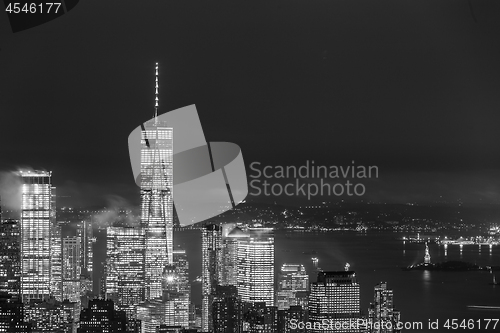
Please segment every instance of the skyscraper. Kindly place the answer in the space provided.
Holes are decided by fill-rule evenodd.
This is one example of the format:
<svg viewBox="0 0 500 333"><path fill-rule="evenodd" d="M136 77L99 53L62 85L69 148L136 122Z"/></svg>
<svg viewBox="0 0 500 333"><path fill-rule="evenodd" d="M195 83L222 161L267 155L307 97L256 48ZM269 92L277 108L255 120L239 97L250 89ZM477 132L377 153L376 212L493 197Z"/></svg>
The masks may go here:
<svg viewBox="0 0 500 333"><path fill-rule="evenodd" d="M360 298L359 285L356 279L354 271L335 271L331 272L322 272L318 273L317 282L311 283L311 291L309 299L309 320L313 323L318 323L318 328L311 331L313 332L360 332L354 325L350 326L348 322L356 322L360 317ZM326 319L330 325L325 329L320 326Z"/></svg>
<svg viewBox="0 0 500 333"><path fill-rule="evenodd" d="M219 285L222 278L222 229L219 225L211 224L205 226L202 230L202 329L207 332L212 330L212 306L213 298L216 292L217 285Z"/></svg>
<svg viewBox="0 0 500 333"><path fill-rule="evenodd" d="M238 266L237 281L238 293L244 302L265 302L267 306L274 306L274 234L272 228L257 227L253 227L246 230L248 237L242 237L238 239Z"/></svg>
<svg viewBox="0 0 500 333"><path fill-rule="evenodd" d="M80 278L81 270L80 237L64 237L62 240L62 268L61 272L62 280L62 296L63 300L68 300L72 302L80 303Z"/></svg>
<svg viewBox="0 0 500 333"><path fill-rule="evenodd" d="M189 279L189 264L186 252L185 250L180 248L176 248L173 252L173 258L175 270L177 277L179 281L179 292L183 293L187 295L190 300L191 292L191 287Z"/></svg>
<svg viewBox="0 0 500 333"><path fill-rule="evenodd" d="M7 294L11 300L20 300L20 266L19 221L15 220L2 220L0 223L0 294Z"/></svg>
<svg viewBox="0 0 500 333"><path fill-rule="evenodd" d="M160 323L169 326L175 326L187 328L189 327L189 315L190 293L190 289L188 273L189 268L185 250L180 249L176 249L173 254L174 260L174 265L166 266L164 273L163 286L163 296L164 318Z"/></svg>
<svg viewBox="0 0 500 333"><path fill-rule="evenodd" d="M31 323L32 325L33 332L50 332L71 333L75 332L77 324L78 312L76 303L67 301L59 302L53 298L42 302L34 301L27 305L25 305L25 321Z"/></svg>
<svg viewBox="0 0 500 333"><path fill-rule="evenodd" d="M223 228L222 233L223 238L222 241L223 252L222 259L223 260L222 279L220 282L221 285L230 285L235 286L237 285L238 263L238 239L248 237L248 234L240 228L234 224L225 224L221 227Z"/></svg>
<svg viewBox="0 0 500 333"><path fill-rule="evenodd" d="M96 240L93 235L93 230L91 221L87 220L83 220L77 224L77 228L76 232L78 237L80 238L81 246L81 260L82 290L82 294L93 291L93 245Z"/></svg>
<svg viewBox="0 0 500 333"><path fill-rule="evenodd" d="M137 319L141 321L141 333L156 333L158 328L162 323L164 319L165 309L162 300L158 299L148 300L139 304L136 308L136 315Z"/></svg>
<svg viewBox="0 0 500 333"><path fill-rule="evenodd" d="M106 278L106 299L113 300L120 310L124 310L129 318L135 318L137 304L144 300L144 266L145 244L145 229L128 227L107 227L107 255Z"/></svg>
<svg viewBox="0 0 500 333"><path fill-rule="evenodd" d="M50 268L51 218L53 215L51 204L52 199L51 190L51 172L43 171L19 171L22 181L21 226L21 295L23 302L28 302L31 300L43 300L50 296Z"/></svg>
<svg viewBox="0 0 500 333"><path fill-rule="evenodd" d="M0 332L8 332L31 333L31 325L24 322L24 306L20 299L13 299L8 295L0 292Z"/></svg>
<svg viewBox="0 0 500 333"><path fill-rule="evenodd" d="M269 306L264 302L254 302L256 303L247 304L244 315L244 321L248 324L248 328L246 331L250 333L278 333L277 329L278 325L277 314L277 308L274 306Z"/></svg>
<svg viewBox="0 0 500 333"><path fill-rule="evenodd" d="M109 300L94 299L89 301L89 307L81 311L80 318L80 326L78 329L78 333L99 333L106 332L111 333L126 332L126 317L124 311L116 311L114 308L114 303Z"/></svg>
<svg viewBox="0 0 500 333"><path fill-rule="evenodd" d="M57 223L52 225L51 234L51 270L50 289L51 295L58 301L63 301L62 292L62 245L61 224Z"/></svg>
<svg viewBox="0 0 500 333"><path fill-rule="evenodd" d="M374 300L371 304L368 312L369 316L369 333L398 333L402 330L397 329L400 318L400 312L394 309L393 290L387 288L387 282L381 282L374 287Z"/></svg>
<svg viewBox="0 0 500 333"><path fill-rule="evenodd" d="M299 328L298 325L292 325L294 324L307 322L307 311L300 306L290 306L290 308L283 310L278 310L278 333L305 333L308 331L304 328Z"/></svg>
<svg viewBox="0 0 500 333"><path fill-rule="evenodd" d="M173 129L164 122L157 119L158 108L158 62L156 66L155 105L155 117L143 125L141 133L141 222L146 231L145 277L146 283L146 299L160 298L162 294L161 283L164 267L173 263Z"/></svg>
<svg viewBox="0 0 500 333"><path fill-rule="evenodd" d="M229 285L227 286L218 286L212 307L213 331L215 333L239 333L243 332L243 325L244 305L240 298L237 294L237 290L236 286Z"/></svg>
<svg viewBox="0 0 500 333"><path fill-rule="evenodd" d="M307 303L309 283L309 277L305 270L304 266L300 264L288 264L284 263L278 275L278 286L276 298L278 310L284 310L292 306L301 305L305 310L307 307Z"/></svg>

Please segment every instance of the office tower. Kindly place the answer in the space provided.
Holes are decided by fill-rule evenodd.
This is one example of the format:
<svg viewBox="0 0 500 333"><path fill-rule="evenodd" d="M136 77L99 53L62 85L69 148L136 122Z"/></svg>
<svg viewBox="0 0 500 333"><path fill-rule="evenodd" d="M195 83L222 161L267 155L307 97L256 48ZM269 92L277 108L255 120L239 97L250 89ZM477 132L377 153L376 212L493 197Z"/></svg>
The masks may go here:
<svg viewBox="0 0 500 333"><path fill-rule="evenodd" d="M124 310L129 318L135 318L136 306L144 300L144 267L145 245L145 229L128 227L107 227L107 253L106 276L106 299L113 300L120 310Z"/></svg>
<svg viewBox="0 0 500 333"><path fill-rule="evenodd" d="M78 329L78 333L111 333L126 332L126 315L124 311L119 311L115 310L113 301L109 300L95 299L89 301L89 306L81 311L80 316L80 326Z"/></svg>
<svg viewBox="0 0 500 333"><path fill-rule="evenodd" d="M222 276L222 230L220 226L213 224L205 226L202 230L202 329L207 332L212 330L212 322L211 318L213 298L215 294L217 285L219 284Z"/></svg>
<svg viewBox="0 0 500 333"><path fill-rule="evenodd" d="M240 228L234 224L222 224L223 244L223 253L222 258L223 262L222 279L220 282L221 285L237 285L238 261L238 251L237 253L238 245L238 239L248 237L248 234L246 233Z"/></svg>
<svg viewBox="0 0 500 333"><path fill-rule="evenodd" d="M164 310L164 319L161 320L161 324L169 326L175 326L187 328L189 327L190 286L189 281L189 266L185 250L178 248L173 251L173 257L174 265L166 266L164 271L163 286L163 294L162 298Z"/></svg>
<svg viewBox="0 0 500 333"><path fill-rule="evenodd" d="M92 224L90 220L83 220L77 224L76 235L80 238L81 242L81 265L82 287L82 295L86 293L93 293L93 245L97 239L93 235L93 231Z"/></svg>
<svg viewBox="0 0 500 333"><path fill-rule="evenodd" d="M332 272L319 272L316 282L311 283L311 289L308 306L309 310L309 321L318 325L322 324L325 319L331 324L326 329L319 327L311 332L360 332L353 326L348 326L349 322L356 322L360 317L360 288L355 276L355 271L334 271ZM342 328L343 324L347 329Z"/></svg>
<svg viewBox="0 0 500 333"><path fill-rule="evenodd" d="M244 316L245 327L246 325L245 331L252 333L278 333L277 329L278 325L277 318L277 308L273 306L269 306L264 302L257 302L248 305L245 310Z"/></svg>
<svg viewBox="0 0 500 333"><path fill-rule="evenodd" d="M26 304L24 312L25 317L25 321L31 324L33 332L46 332L69 333L73 333L76 329L77 313L77 304L66 300L62 302L57 301L53 298L51 298L46 301L31 301L30 304Z"/></svg>
<svg viewBox="0 0 500 333"><path fill-rule="evenodd" d="M56 300L61 301L63 300L62 291L63 290L62 283L62 243L61 228L61 224L57 223L52 225L51 234L51 256L51 267L50 290L51 294Z"/></svg>
<svg viewBox="0 0 500 333"><path fill-rule="evenodd" d="M285 264L282 265L279 275L278 273L278 287L276 300L277 302L278 310L284 310L292 306L300 305L305 309L307 309L307 303L309 283L309 277L305 270L304 266L300 264Z"/></svg>
<svg viewBox="0 0 500 333"><path fill-rule="evenodd" d="M16 300L20 299L20 274L21 270L20 261L20 249L19 238L20 234L19 225L19 221L10 219L0 221L0 294L8 294L12 300Z"/></svg>
<svg viewBox="0 0 500 333"><path fill-rule="evenodd" d="M157 119L158 106L158 64L156 64L156 94L155 117L144 124L141 133L141 223L146 230L145 279L146 299L152 299L162 297L161 280L165 266L172 264L173 256L173 129L164 122Z"/></svg>
<svg viewBox="0 0 500 333"><path fill-rule="evenodd" d="M244 305L240 298L237 294L237 290L236 286L227 285L229 286L217 286L217 289L212 306L213 333L239 333L243 332L243 325Z"/></svg>
<svg viewBox="0 0 500 333"><path fill-rule="evenodd" d="M63 237L62 241L62 296L63 300L68 300L72 302L80 303L80 275L81 271L80 242L80 237Z"/></svg>
<svg viewBox="0 0 500 333"><path fill-rule="evenodd" d="M52 212L51 203L52 199L51 190L51 172L43 171L19 171L22 180L21 229L21 295L23 302L29 302L32 300L42 300L48 298L50 294L50 270L51 217Z"/></svg>
<svg viewBox="0 0 500 333"><path fill-rule="evenodd" d="M99 298L105 299L106 297L106 284L107 268L109 260L106 259L106 261L101 263L103 266L103 271L101 276L99 280Z"/></svg>
<svg viewBox="0 0 500 333"><path fill-rule="evenodd" d="M278 333L305 333L308 331L303 327L299 328L299 323L307 323L307 311L300 306L291 306L285 310L278 310Z"/></svg>
<svg viewBox="0 0 500 333"><path fill-rule="evenodd" d="M400 318L400 312L394 309L393 294L393 290L387 288L387 282L381 282L374 287L374 301L370 304L368 321L370 326L368 328L370 333L398 333L402 330L397 329Z"/></svg>
<svg viewBox="0 0 500 333"><path fill-rule="evenodd" d="M188 295L189 300L191 295L191 287L189 279L189 264L186 251L179 247L173 250L173 259L175 270L177 277L179 285L179 292Z"/></svg>
<svg viewBox="0 0 500 333"><path fill-rule="evenodd" d="M170 294L162 302L162 318L161 323L168 326L175 326L179 327L188 328L189 326L189 304L186 300L186 296L180 294L176 295Z"/></svg>
<svg viewBox="0 0 500 333"><path fill-rule="evenodd" d="M238 268L237 281L238 293L244 302L254 303L255 302L265 302L267 306L274 306L274 236L272 228L254 227L247 230L248 237L243 237L238 239Z"/></svg>
<svg viewBox="0 0 500 333"><path fill-rule="evenodd" d="M24 333L31 332L31 325L24 322L24 309L23 304L18 297L14 299L9 295L4 293L0 293L0 332L20 332Z"/></svg>
<svg viewBox="0 0 500 333"><path fill-rule="evenodd" d="M163 316L160 322L168 326L178 326L187 328L189 325L189 291L188 281L186 281L187 272L184 269L188 267L181 265L186 264L184 255L186 254L181 252L176 255L174 253L174 259L180 260L179 266L167 266L164 271L163 288L163 295L162 299L163 305Z"/></svg>
<svg viewBox="0 0 500 333"><path fill-rule="evenodd" d="M164 308L162 300L156 299L154 300L147 300L137 305L136 310L136 317L141 323L141 333L156 333L158 328L162 323L164 319Z"/></svg>

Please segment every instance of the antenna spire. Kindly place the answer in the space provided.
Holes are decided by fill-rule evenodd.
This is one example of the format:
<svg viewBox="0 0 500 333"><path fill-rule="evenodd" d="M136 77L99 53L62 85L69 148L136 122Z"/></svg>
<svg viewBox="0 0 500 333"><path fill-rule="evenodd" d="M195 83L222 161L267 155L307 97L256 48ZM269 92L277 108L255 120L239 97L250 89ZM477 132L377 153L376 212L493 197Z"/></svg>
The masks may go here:
<svg viewBox="0 0 500 333"><path fill-rule="evenodd" d="M155 123L157 123L158 110L159 104L158 92L159 86L158 82L159 74L159 69L158 62L156 62L155 75Z"/></svg>

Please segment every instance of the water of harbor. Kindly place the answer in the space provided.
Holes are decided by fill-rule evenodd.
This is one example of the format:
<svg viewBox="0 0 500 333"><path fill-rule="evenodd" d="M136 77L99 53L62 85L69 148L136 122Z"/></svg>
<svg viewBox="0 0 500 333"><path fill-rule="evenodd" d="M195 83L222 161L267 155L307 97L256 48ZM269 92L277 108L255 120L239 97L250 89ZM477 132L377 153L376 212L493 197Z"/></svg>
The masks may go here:
<svg viewBox="0 0 500 333"><path fill-rule="evenodd" d="M500 286L491 285L493 275L485 271L466 272L420 271L404 271L400 268L422 262L426 245L414 243L402 243L401 236L416 236L402 233L372 232L362 233L350 232L310 233L278 232L275 237L275 266L277 272L282 263L303 263L314 281L312 257L319 258L319 266L324 270L342 270L347 261L350 265L350 269L355 271L361 287L361 304L365 314L373 296L373 288L379 281L386 281L390 289L394 289L394 303L401 312L402 320L422 322L424 327L420 332L436 332L426 328L428 321L438 319L441 327L438 331L445 331L441 325L448 319L456 319L460 322L464 319L499 318L500 311L470 310L467 305L479 305L500 306ZM464 245L461 251L459 245L448 245L446 252L444 247L436 244L429 244L432 263L450 260L461 260L484 266L489 265L500 265L500 246L493 246L490 251L489 246ZM199 230L175 232L174 242L186 249L189 259L191 281L201 274L201 234ZM201 304L201 287L199 283L194 282L192 288L192 302ZM102 249L95 254L100 257L106 252ZM498 281L500 281L500 272L496 272ZM500 329L500 322L496 328ZM417 330L404 330L410 332ZM467 330L472 332L480 330Z"/></svg>

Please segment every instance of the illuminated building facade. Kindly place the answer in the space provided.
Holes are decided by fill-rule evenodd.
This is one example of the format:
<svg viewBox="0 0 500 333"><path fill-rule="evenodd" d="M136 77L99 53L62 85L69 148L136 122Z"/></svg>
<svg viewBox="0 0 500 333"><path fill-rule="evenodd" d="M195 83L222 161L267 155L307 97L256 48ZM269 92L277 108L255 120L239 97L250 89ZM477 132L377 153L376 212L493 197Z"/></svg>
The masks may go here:
<svg viewBox="0 0 500 333"><path fill-rule="evenodd" d="M34 301L27 305L25 305L24 315L25 317L25 321L31 324L33 332L47 332L72 333L76 331L77 308L77 304L72 302L67 301L59 302L52 298L47 301L40 302Z"/></svg>
<svg viewBox="0 0 500 333"><path fill-rule="evenodd" d="M278 332L283 333L305 333L308 331L304 328L296 328L291 326L292 321L293 319L296 323L303 322L307 322L307 311L300 306L291 306L285 310L278 310Z"/></svg>
<svg viewBox="0 0 500 333"><path fill-rule="evenodd" d="M135 318L136 309L136 305L144 300L144 267L145 245L145 229L128 227L107 227L107 245L106 284L106 299L113 300L120 310L124 310L129 318Z"/></svg>
<svg viewBox="0 0 500 333"><path fill-rule="evenodd" d="M49 297L50 293L51 239L51 227L53 215L51 204L52 200L51 188L51 172L43 171L19 171L22 180L21 227L21 295L23 302L28 302L32 300L43 300Z"/></svg>
<svg viewBox="0 0 500 333"><path fill-rule="evenodd" d="M62 241L62 296L63 300L68 300L72 302L80 303L80 282L81 266L80 241L80 237L63 237Z"/></svg>
<svg viewBox="0 0 500 333"><path fill-rule="evenodd" d="M81 269L82 281L85 288L82 288L82 295L88 292L93 292L93 245L97 239L93 235L93 230L91 221L87 220L83 220L77 224L77 228L76 232L81 242L81 260Z"/></svg>
<svg viewBox="0 0 500 333"><path fill-rule="evenodd" d="M107 300L95 299L89 301L89 306L81 311L80 318L80 326L78 329L78 333L103 333L126 332L126 315L124 311L119 311L115 310L113 301Z"/></svg>
<svg viewBox="0 0 500 333"><path fill-rule="evenodd" d="M162 323L164 319L164 309L163 302L157 299L155 300L148 300L139 304L136 308L136 317L141 323L141 333L156 333L158 328Z"/></svg>
<svg viewBox="0 0 500 333"><path fill-rule="evenodd" d="M161 320L161 323L168 326L175 326L189 328L190 285L189 280L189 266L185 250L178 248L173 251L173 257L174 265L166 266L164 271L163 286L163 295L164 319Z"/></svg>
<svg viewBox="0 0 500 333"><path fill-rule="evenodd" d="M243 325L244 305L240 298L237 294L237 290L236 286L227 285L229 286L218 286L217 291L212 306L213 332L216 333L239 333L243 332Z"/></svg>
<svg viewBox="0 0 500 333"><path fill-rule="evenodd" d="M248 237L242 237L238 239L238 268L237 281L238 293L244 302L254 303L255 302L265 302L267 306L274 306L274 234L272 228L254 227L246 230Z"/></svg>
<svg viewBox="0 0 500 333"><path fill-rule="evenodd" d="M173 129L164 122L157 119L158 99L158 64L156 64L156 94L155 117L144 124L141 134L141 222L146 230L145 281L146 279L146 299L160 298L162 294L161 281L164 267L173 263Z"/></svg>
<svg viewBox="0 0 500 333"><path fill-rule="evenodd" d="M220 282L221 285L230 285L237 286L238 262L238 239L248 237L248 234L240 228L234 224L225 224L222 226L223 230L223 252L222 261L223 259L222 279Z"/></svg>
<svg viewBox="0 0 500 333"><path fill-rule="evenodd" d="M8 295L4 294L0 294L0 332L12 332L27 333L31 332L31 325L24 322L24 307L22 303L19 298L13 299Z"/></svg>
<svg viewBox="0 0 500 333"><path fill-rule="evenodd" d="M186 252L185 250L180 248L176 248L173 252L173 258L175 270L179 283L179 292L186 294L190 299L191 293L191 287L189 279L189 264Z"/></svg>
<svg viewBox="0 0 500 333"><path fill-rule="evenodd" d="M52 225L51 234L51 270L50 289L51 295L58 301L63 301L62 292L62 246L61 225L57 223Z"/></svg>
<svg viewBox="0 0 500 333"><path fill-rule="evenodd" d="M20 272L21 268L20 263L20 249L19 238L20 234L19 225L19 221L15 220L2 220L0 223L0 294L8 294L12 300L16 300L20 299Z"/></svg>
<svg viewBox="0 0 500 333"><path fill-rule="evenodd" d="M369 333L398 333L402 330L397 329L400 318L400 312L394 309L394 303L393 290L387 288L387 282L382 282L374 287L374 300L371 304L368 312L369 316ZM386 324L390 322L390 325Z"/></svg>
<svg viewBox="0 0 500 333"><path fill-rule="evenodd" d="M325 320L329 320L331 324L327 329L323 328L316 329L311 332L359 332L359 330L348 325L344 325L347 329L337 328L333 325L341 325L346 322L355 321L360 318L360 289L359 284L356 279L354 271L335 271L331 272L322 272L318 273L317 282L311 283L311 289L308 306L309 310L309 321L320 324Z"/></svg>
<svg viewBox="0 0 500 333"><path fill-rule="evenodd" d="M202 230L202 329L207 332L212 330L213 327L211 318L213 298L216 292L216 287L220 283L222 276L222 229L219 225L211 224L205 226Z"/></svg>
<svg viewBox="0 0 500 333"><path fill-rule="evenodd" d="M303 265L299 264L288 264L284 263L278 275L278 286L276 299L278 308L278 310L283 310L287 309L291 306L295 306L297 305L301 306L305 309L307 309L307 303L309 283L309 277Z"/></svg>
<svg viewBox="0 0 500 333"><path fill-rule="evenodd" d="M244 320L246 323L245 331L251 333L261 333L265 332L274 333L278 333L277 328L278 324L277 317L277 308L273 306L267 306L265 302L257 302L251 304L245 311Z"/></svg>

